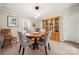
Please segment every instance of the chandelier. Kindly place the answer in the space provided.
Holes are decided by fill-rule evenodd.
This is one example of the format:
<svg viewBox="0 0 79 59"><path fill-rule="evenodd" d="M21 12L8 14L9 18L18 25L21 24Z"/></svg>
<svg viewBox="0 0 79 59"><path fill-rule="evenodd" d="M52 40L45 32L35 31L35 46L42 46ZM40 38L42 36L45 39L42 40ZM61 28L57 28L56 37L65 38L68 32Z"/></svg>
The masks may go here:
<svg viewBox="0 0 79 59"><path fill-rule="evenodd" d="M35 6L35 19L37 19L39 15L39 6Z"/></svg>

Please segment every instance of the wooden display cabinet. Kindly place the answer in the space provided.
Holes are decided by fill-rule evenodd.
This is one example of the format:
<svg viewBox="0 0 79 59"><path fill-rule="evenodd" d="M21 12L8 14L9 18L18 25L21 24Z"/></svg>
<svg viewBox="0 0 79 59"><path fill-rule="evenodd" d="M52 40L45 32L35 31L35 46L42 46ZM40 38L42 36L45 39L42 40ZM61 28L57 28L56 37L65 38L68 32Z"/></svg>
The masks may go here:
<svg viewBox="0 0 79 59"><path fill-rule="evenodd" d="M43 20L43 28L47 31L49 31L49 22L48 21L50 20L45 19L47 20Z"/></svg>
<svg viewBox="0 0 79 59"><path fill-rule="evenodd" d="M47 19L43 20L43 28L47 29L45 30L48 31L52 30L51 39L55 41L60 41L60 29L59 31L60 27L59 29L60 24L59 26L60 22L60 16L52 16L54 17L45 18Z"/></svg>

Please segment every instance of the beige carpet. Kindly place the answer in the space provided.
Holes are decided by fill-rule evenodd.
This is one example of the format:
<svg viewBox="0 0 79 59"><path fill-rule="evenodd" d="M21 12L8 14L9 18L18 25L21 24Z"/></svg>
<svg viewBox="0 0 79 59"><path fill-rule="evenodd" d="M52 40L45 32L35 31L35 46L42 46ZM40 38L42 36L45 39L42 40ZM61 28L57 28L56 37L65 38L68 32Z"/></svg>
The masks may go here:
<svg viewBox="0 0 79 59"><path fill-rule="evenodd" d="M79 49L71 45L64 42L60 42L50 41L51 49L52 50L46 50L48 51L48 55L79 55ZM19 47L19 43L15 44L13 44L12 48L10 47L7 48L7 47L2 50L0 48L0 55L22 55L20 54L22 53L18 54ZM45 47L39 46L39 49L34 50L27 46L25 50L25 55L45 55L44 48Z"/></svg>

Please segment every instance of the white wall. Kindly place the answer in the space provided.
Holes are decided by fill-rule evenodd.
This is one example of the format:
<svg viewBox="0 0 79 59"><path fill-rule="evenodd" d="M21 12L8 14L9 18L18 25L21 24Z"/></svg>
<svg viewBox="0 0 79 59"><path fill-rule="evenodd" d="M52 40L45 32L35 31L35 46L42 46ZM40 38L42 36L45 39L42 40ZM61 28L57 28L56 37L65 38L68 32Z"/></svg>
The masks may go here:
<svg viewBox="0 0 79 59"><path fill-rule="evenodd" d="M28 26L29 27L29 29L32 29L33 31L32 22L34 22L39 27L41 27L42 24L41 24L42 22L41 22L42 20L38 20L37 21L32 19L28 19L22 16L18 15L19 14L13 11L8 12L8 10L0 10L0 28L10 28L11 29L11 32L13 37L14 36L15 38L16 36L18 37L17 35L17 32L19 30L23 31L23 30L25 26L27 27ZM7 17L9 14L10 16L17 17L19 22L19 26L18 27L7 27ZM25 22L26 24L24 24ZM27 25L28 24L28 25Z"/></svg>
<svg viewBox="0 0 79 59"><path fill-rule="evenodd" d="M24 18L23 17L16 14L13 14L13 12L11 13L3 11L0 10L0 29L3 28L10 28L11 30L12 37L13 36L18 38L17 32L18 30L22 30L22 21ZM8 15L12 16L17 17L19 22L19 26L17 27L7 27L7 17ZM26 17L25 19L27 20Z"/></svg>
<svg viewBox="0 0 79 59"><path fill-rule="evenodd" d="M62 24L60 24L61 26L60 30L61 34L61 39L62 41L66 40L73 41L79 43L79 4L76 5L71 7L67 9L61 11L57 13L56 14L56 15L60 15L61 17L60 23Z"/></svg>

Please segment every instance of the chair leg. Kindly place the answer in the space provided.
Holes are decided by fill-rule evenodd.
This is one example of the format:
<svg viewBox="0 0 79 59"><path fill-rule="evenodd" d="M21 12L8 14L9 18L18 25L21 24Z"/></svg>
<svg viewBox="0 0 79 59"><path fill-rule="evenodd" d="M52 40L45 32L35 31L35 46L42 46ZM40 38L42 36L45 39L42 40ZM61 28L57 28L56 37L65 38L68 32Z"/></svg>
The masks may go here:
<svg viewBox="0 0 79 59"><path fill-rule="evenodd" d="M3 47L5 46L1 46L1 49L5 48Z"/></svg>
<svg viewBox="0 0 79 59"><path fill-rule="evenodd" d="M12 47L12 41L11 43L11 49Z"/></svg>
<svg viewBox="0 0 79 59"><path fill-rule="evenodd" d="M48 42L48 48L50 51L50 44Z"/></svg>
<svg viewBox="0 0 79 59"><path fill-rule="evenodd" d="M11 47L12 49L12 41L10 39L9 44Z"/></svg>
<svg viewBox="0 0 79 59"><path fill-rule="evenodd" d="M22 55L24 55L25 47L23 47Z"/></svg>
<svg viewBox="0 0 79 59"><path fill-rule="evenodd" d="M5 48L4 47L4 42L3 45L2 44L1 49Z"/></svg>
<svg viewBox="0 0 79 59"><path fill-rule="evenodd" d="M45 45L45 52L47 56L47 49Z"/></svg>
<svg viewBox="0 0 79 59"><path fill-rule="evenodd" d="M38 43L36 46L37 50L38 48Z"/></svg>
<svg viewBox="0 0 79 59"><path fill-rule="evenodd" d="M20 44L19 52L20 54L21 49L21 45Z"/></svg>

